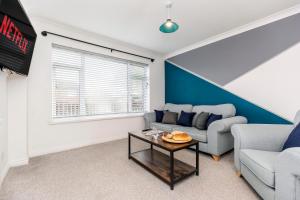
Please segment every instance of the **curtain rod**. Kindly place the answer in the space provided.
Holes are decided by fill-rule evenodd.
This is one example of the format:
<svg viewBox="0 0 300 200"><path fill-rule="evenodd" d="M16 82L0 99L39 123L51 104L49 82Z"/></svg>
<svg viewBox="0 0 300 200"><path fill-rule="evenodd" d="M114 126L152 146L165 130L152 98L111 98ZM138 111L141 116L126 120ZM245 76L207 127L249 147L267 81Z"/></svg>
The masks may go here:
<svg viewBox="0 0 300 200"><path fill-rule="evenodd" d="M72 40L83 43L95 46L106 49L110 50L112 53L113 51L122 53L138 57L150 60L152 62L156 61L155 60L155 59L148 57L143 56L136 54L120 50L112 48L105 46L99 45L94 43L88 42L81 40L66 36L50 32L46 31L43 31L41 32L42 36L47 36L49 34L60 37Z"/></svg>

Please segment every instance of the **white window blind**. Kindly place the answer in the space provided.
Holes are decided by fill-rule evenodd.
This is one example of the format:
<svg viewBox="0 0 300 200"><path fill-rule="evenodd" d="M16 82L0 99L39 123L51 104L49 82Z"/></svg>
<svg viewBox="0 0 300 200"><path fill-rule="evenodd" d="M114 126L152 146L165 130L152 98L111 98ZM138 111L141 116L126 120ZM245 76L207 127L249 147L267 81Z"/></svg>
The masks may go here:
<svg viewBox="0 0 300 200"><path fill-rule="evenodd" d="M59 46L53 44L52 59L52 118L63 118L87 116L107 115L118 114L142 113L148 111L149 87L149 74L147 65L106 56Z"/></svg>

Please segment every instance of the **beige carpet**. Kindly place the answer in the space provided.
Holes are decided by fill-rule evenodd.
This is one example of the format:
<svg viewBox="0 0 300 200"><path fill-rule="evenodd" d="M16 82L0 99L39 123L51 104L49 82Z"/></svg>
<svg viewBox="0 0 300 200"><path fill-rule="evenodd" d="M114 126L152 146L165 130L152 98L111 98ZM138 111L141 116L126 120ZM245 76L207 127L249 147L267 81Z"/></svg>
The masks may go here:
<svg viewBox="0 0 300 200"><path fill-rule="evenodd" d="M33 158L28 166L17 167L10 170L4 182L0 191L0 199L5 200L109 200L181 200L251 200L259 198L247 183L243 179L236 176L233 166L233 153L226 154L220 162L215 162L208 156L204 154L200 154L200 175L191 177L175 185L174 191L171 191L167 185L157 178L132 161L127 159L127 140L116 141L92 146L69 151ZM176 152L175 157L179 158L191 164L194 164L195 158L194 152L189 150L185 150ZM137 142L133 142L136 147L134 150L141 149L144 145Z"/></svg>

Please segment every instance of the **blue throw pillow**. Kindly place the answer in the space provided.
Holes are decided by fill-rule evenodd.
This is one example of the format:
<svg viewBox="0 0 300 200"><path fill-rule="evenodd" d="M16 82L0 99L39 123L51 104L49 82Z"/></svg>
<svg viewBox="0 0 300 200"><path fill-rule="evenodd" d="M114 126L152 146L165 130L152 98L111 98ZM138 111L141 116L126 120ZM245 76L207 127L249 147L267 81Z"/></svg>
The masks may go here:
<svg viewBox="0 0 300 200"><path fill-rule="evenodd" d="M155 111L156 121L157 122L161 123L164 115L165 110L153 110Z"/></svg>
<svg viewBox="0 0 300 200"><path fill-rule="evenodd" d="M193 118L194 117L196 113L194 112L187 112L181 111L180 117L179 118L177 122L178 125L187 126L191 127L192 126Z"/></svg>
<svg viewBox="0 0 300 200"><path fill-rule="evenodd" d="M210 124L217 120L218 120L222 119L222 115L218 115L211 113L208 118L206 124L206 130L208 128Z"/></svg>
<svg viewBox="0 0 300 200"><path fill-rule="evenodd" d="M296 147L300 147L300 122L293 130L290 134L283 147L283 151L284 150L288 148Z"/></svg>

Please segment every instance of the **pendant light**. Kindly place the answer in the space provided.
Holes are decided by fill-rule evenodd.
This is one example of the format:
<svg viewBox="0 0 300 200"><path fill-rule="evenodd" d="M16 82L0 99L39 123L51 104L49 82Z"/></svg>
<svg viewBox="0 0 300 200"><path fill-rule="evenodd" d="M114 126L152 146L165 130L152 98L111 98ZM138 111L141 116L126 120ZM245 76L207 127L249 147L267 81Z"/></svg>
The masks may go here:
<svg viewBox="0 0 300 200"><path fill-rule="evenodd" d="M170 15L170 11L172 7L172 2L168 2L166 6L167 12L167 20L160 26L159 30L164 33L172 33L178 30L179 26L177 23L172 21Z"/></svg>

